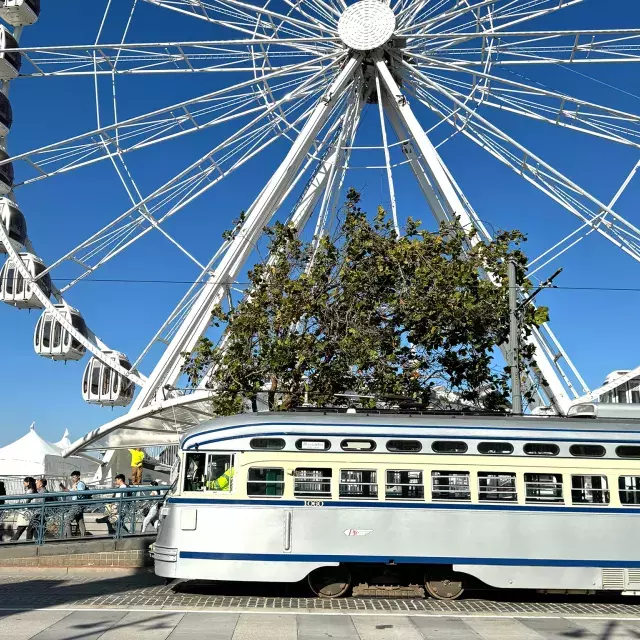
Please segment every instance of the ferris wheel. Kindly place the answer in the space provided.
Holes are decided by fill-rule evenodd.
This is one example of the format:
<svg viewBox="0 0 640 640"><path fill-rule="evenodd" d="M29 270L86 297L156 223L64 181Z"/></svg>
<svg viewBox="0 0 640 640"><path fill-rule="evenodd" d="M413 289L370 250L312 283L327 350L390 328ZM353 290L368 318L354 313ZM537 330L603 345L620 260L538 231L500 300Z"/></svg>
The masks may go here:
<svg viewBox="0 0 640 640"><path fill-rule="evenodd" d="M615 83L629 94L640 60L640 29L572 29L567 27L581 0L105 0L97 14L95 37L89 44L72 40L86 29L67 30L53 46L38 44L39 28L59 6L37 0L0 0L0 18L6 23L0 31L0 250L7 257L0 273L0 301L17 308L42 311L34 324L33 350L42 357L62 361L88 360L76 383L86 403L126 407L139 414L179 397L183 358L208 331L211 311L216 304L230 304L243 291L237 281L255 253L266 225L276 217L293 225L299 233L318 238L332 229L351 172L370 170L383 177L385 203L400 233L407 176L436 222L456 220L477 232L477 241L490 240L493 230L475 210L454 167L443 159L449 145L479 150L488 162L519 177L523 199L533 192L543 195L572 229L551 237L547 247L531 260L530 273L542 280L556 267L554 261L592 235L640 262L640 229L615 206L633 180L640 163L619 178L617 194L594 193L549 159L545 149L510 132L507 123L519 121L580 137L580 149L592 143L636 152L640 146L640 116L631 109L562 89L557 69L574 69L577 77L603 84L601 68L615 68ZM198 271L167 317L160 318L135 356L120 351L118 331L98 337L91 329L96 318L73 306L75 287L135 249L150 234L157 234ZM31 211L21 208L22 193L64 180L68 186L97 167L115 177L130 203L70 242L55 258L44 260L36 250L43 240L28 233ZM42 84L42 100L53 93L56 81L93 87L95 126L77 131L72 121L52 128L56 135L39 146L14 148L8 133L26 125L11 106L23 80ZM532 334L537 364L526 373L542 404L561 413L590 390L547 324ZM168 228L175 215L186 216L213 193L223 194L232 180L237 209L224 208L228 229L240 208L247 212L204 261ZM149 165L165 161L154 187L141 187L134 165L139 153ZM122 83L141 78L135 100L124 101ZM168 90L145 103L145 83L156 81ZM592 3L594 13L602 16L612 3ZM183 78L193 77L197 90L186 90ZM515 218L512 225L527 232L527 221ZM192 23L188 38L180 38L181 28ZM135 38L145 24L149 35L144 40ZM63 271L67 280L59 286L57 275ZM578 152L571 162L588 160Z"/></svg>

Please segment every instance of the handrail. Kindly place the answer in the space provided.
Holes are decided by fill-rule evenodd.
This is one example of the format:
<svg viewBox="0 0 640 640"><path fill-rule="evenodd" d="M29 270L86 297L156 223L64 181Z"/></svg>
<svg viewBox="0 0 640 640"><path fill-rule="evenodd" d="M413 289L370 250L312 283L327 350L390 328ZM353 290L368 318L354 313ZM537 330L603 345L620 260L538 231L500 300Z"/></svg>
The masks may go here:
<svg viewBox="0 0 640 640"><path fill-rule="evenodd" d="M172 487L167 486L137 485L133 487L101 489L89 489L81 491L62 491L28 494L0 495L0 543L4 534L13 534L11 542L17 542L26 530L27 542L40 545L51 539L70 539L72 534L72 525L76 524L81 537L87 536L84 514L103 506L104 516L98 521L107 525L109 537L117 539L144 533L144 521L148 524L152 520L158 520L160 507ZM12 528L5 528L3 523L11 522ZM142 531L138 532L137 526L143 521Z"/></svg>

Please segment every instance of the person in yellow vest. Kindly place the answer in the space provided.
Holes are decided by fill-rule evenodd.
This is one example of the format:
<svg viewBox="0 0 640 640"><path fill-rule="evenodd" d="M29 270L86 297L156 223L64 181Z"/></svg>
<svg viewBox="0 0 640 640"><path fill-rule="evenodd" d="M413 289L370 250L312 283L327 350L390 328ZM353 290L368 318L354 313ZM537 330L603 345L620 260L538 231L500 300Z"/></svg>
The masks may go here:
<svg viewBox="0 0 640 640"><path fill-rule="evenodd" d="M230 467L220 476L214 480L207 481L206 485L207 489L217 491L230 491L233 475L234 477L234 467Z"/></svg>
<svg viewBox="0 0 640 640"><path fill-rule="evenodd" d="M131 456L131 483L134 485L140 485L142 482L143 462L145 455L141 448L137 448L133 449L129 449Z"/></svg>

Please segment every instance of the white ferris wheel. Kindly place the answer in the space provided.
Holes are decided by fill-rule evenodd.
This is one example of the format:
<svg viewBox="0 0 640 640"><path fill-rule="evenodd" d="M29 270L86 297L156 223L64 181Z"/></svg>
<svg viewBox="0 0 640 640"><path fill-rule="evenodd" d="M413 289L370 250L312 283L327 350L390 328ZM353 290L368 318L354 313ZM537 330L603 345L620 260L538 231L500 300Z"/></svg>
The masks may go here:
<svg viewBox="0 0 640 640"><path fill-rule="evenodd" d="M0 252L7 254L0 276L0 300L14 307L41 311L34 323L33 349L45 359L88 362L76 382L85 402L106 406L130 406L129 412L92 433L76 446L87 448L175 442L176 432L207 418L205 378L201 388L189 393L179 390L183 357L207 331L214 304L231 304L242 292L237 280L251 260L266 225L275 218L291 223L302 234L318 237L332 228L351 172L372 169L383 176L386 204L399 229L403 215L400 206L408 175L422 199L423 220L430 212L437 222L458 218L466 228L475 228L481 241L494 232L474 209L454 170L442 159L448 144L466 144L521 181L522 194L541 193L571 226L531 260L530 271L542 280L555 268L555 260L591 235L640 262L640 229L618 211L616 204L632 181L640 162L618 178L618 193L599 195L548 159L545 149L510 133L504 117L513 118L624 150L640 148L640 116L636 112L556 88L555 70L571 68L584 79L602 69L616 69L615 80L631 92L640 60L640 29L571 29L571 14L584 0L104 0L92 42L74 42L84 34L81 10L72 17L78 24L53 45L38 45L37 30L59 4L37 0L0 0L0 80L0 137ZM148 342L137 354L122 354L117 332L99 337L91 330L95 317L74 307L74 288L135 249L150 234L158 234L197 271L168 316L149 329ZM116 178L129 203L106 220L96 220L83 237L73 237L55 259L41 259L36 248L44 240L28 233L31 212L21 208L22 194L63 179L68 186L98 166ZM55 94L55 81L92 87L96 125L86 130L53 126L56 138L36 147L16 149L11 143L12 97L20 95L22 79L43 84L42 101ZM541 405L563 414L577 398L596 397L608 388L590 391L548 325L532 335L538 368L526 372ZM171 231L173 216L186 216L204 197L223 192L235 175L235 210L225 210L227 229L240 208L247 213L233 231L203 259ZM153 188L142 187L133 167L137 153L158 164L168 156L162 150L180 140L192 152L172 156L169 175L165 163ZM169 88L162 104L144 101L144 90L133 103L122 105L122 82L154 80ZM179 25L192 21L204 39L181 38ZM195 77L206 92L182 91L184 77ZM138 24L149 24L149 39L134 39ZM590 2L594 13L603 15L613 3ZM119 38L108 27L115 12L120 18ZM151 26L161 27L162 41L154 41ZM527 221L515 219L513 225L527 232ZM17 114L14 130L24 126ZM265 158L270 174L263 180Z"/></svg>

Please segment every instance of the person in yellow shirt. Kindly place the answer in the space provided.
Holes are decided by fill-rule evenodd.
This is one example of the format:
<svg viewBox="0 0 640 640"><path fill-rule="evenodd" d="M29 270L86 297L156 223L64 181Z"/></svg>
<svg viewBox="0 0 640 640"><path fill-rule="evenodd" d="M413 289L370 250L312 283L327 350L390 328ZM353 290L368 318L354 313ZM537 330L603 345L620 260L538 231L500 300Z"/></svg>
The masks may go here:
<svg viewBox="0 0 640 640"><path fill-rule="evenodd" d="M217 491L230 491L234 474L234 467L230 467L220 476L214 480L207 481L207 489Z"/></svg>
<svg viewBox="0 0 640 640"><path fill-rule="evenodd" d="M143 462L145 455L141 448L137 448L133 449L129 449L131 456L131 483L134 485L140 485L142 482Z"/></svg>

